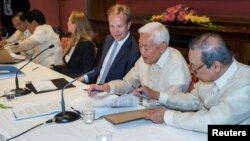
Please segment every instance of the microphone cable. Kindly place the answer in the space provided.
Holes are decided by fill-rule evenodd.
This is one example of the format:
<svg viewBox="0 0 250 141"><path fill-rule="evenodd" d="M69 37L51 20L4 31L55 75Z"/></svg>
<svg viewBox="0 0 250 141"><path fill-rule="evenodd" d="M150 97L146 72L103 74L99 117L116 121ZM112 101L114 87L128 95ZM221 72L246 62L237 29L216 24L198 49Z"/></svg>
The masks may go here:
<svg viewBox="0 0 250 141"><path fill-rule="evenodd" d="M32 130L33 129L34 129L42 125L47 124L54 122L53 119L50 119L46 121L46 122L38 124L39 125L34 126L31 128L30 128L27 130L15 136L5 140L5 141L9 141L18 137Z"/></svg>

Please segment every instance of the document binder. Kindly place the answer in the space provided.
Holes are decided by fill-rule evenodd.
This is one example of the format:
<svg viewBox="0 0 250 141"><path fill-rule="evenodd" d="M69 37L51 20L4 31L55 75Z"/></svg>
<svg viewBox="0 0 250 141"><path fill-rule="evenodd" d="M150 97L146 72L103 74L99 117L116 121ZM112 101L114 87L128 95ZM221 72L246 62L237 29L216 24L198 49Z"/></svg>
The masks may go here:
<svg viewBox="0 0 250 141"><path fill-rule="evenodd" d="M145 118L145 116L147 116L150 111L155 110L153 109L141 109L143 110L138 110L134 111L126 112L115 114L108 115L103 117L110 122L115 125L127 122L136 120Z"/></svg>
<svg viewBox="0 0 250 141"><path fill-rule="evenodd" d="M68 81L63 78L57 78L59 79L55 79L51 80L53 84L58 88L54 90L49 90L37 92L33 85L31 84L33 83L30 83L26 84L26 88L27 88L36 94L39 94L47 92L54 91L62 89L65 85L69 83ZM67 87L67 88L76 87L72 84Z"/></svg>

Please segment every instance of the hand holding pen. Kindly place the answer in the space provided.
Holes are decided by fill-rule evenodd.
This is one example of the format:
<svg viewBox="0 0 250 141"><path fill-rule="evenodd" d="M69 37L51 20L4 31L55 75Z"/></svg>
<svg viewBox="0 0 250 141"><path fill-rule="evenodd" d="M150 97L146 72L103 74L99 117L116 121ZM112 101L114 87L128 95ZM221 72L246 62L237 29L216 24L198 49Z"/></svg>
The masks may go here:
<svg viewBox="0 0 250 141"><path fill-rule="evenodd" d="M103 90L95 89L94 89L90 92L95 92L99 93L100 92L105 92ZM83 89L84 91L88 91L88 89Z"/></svg>
<svg viewBox="0 0 250 141"><path fill-rule="evenodd" d="M143 85L143 86L136 88L132 93L137 96L142 97L146 97L148 99L153 99L158 100L160 95L160 94L159 92L152 89L147 86Z"/></svg>
<svg viewBox="0 0 250 141"><path fill-rule="evenodd" d="M108 84L99 85L95 84L94 84L90 85L90 86L88 90L88 96L93 97L94 96L99 92L100 93L101 92L105 92L109 93L110 92L110 88Z"/></svg>

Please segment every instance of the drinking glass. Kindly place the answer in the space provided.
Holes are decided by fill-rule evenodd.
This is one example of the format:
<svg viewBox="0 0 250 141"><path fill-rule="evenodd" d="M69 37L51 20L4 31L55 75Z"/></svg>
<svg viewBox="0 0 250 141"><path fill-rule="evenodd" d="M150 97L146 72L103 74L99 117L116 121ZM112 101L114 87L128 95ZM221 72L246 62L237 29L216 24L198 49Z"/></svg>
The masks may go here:
<svg viewBox="0 0 250 141"><path fill-rule="evenodd" d="M95 116L95 111L92 109L87 109L82 112L82 116L86 124L92 124L94 120Z"/></svg>
<svg viewBox="0 0 250 141"><path fill-rule="evenodd" d="M4 93L5 96L8 101L11 101L15 99L15 90L5 90Z"/></svg>
<svg viewBox="0 0 250 141"><path fill-rule="evenodd" d="M98 130L96 137L96 141L112 141L112 133L106 130L102 129L100 130Z"/></svg>

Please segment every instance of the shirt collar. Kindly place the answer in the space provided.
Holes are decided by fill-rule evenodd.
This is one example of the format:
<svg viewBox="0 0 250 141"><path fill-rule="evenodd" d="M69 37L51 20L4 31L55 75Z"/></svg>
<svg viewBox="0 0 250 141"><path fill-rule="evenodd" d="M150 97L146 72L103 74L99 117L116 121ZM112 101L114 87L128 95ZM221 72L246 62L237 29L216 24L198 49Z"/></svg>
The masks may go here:
<svg viewBox="0 0 250 141"><path fill-rule="evenodd" d="M230 77L234 74L237 69L237 64L235 60L233 60L233 62L222 76L214 82L219 89L220 89L226 84Z"/></svg>
<svg viewBox="0 0 250 141"><path fill-rule="evenodd" d="M30 35L30 33L28 29L27 28L24 32L23 30L23 33L26 37Z"/></svg>
<svg viewBox="0 0 250 141"><path fill-rule="evenodd" d="M128 38L130 34L130 33L129 31L125 38L119 41L117 41L119 47L123 45L124 43Z"/></svg>
<svg viewBox="0 0 250 141"><path fill-rule="evenodd" d="M166 49L165 50L158 60L155 64L156 65L160 66L162 69L164 67L164 63L166 62L168 57L170 53L169 47Z"/></svg>

